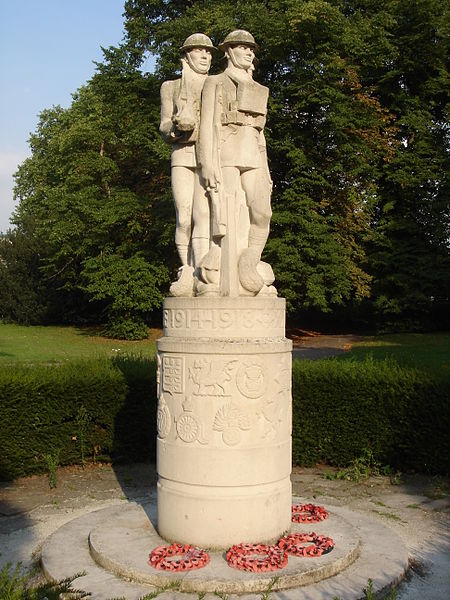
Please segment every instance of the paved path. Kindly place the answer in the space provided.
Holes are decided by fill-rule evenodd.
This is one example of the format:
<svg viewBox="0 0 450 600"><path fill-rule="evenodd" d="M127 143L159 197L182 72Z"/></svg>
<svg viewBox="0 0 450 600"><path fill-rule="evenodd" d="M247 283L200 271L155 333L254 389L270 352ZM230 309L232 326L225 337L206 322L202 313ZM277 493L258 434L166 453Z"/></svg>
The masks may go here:
<svg viewBox="0 0 450 600"><path fill-rule="evenodd" d="M344 335L322 335L300 336L288 331L288 335L293 341L293 358L315 360L344 354L350 350L354 342L364 339L362 336L357 336L352 334Z"/></svg>

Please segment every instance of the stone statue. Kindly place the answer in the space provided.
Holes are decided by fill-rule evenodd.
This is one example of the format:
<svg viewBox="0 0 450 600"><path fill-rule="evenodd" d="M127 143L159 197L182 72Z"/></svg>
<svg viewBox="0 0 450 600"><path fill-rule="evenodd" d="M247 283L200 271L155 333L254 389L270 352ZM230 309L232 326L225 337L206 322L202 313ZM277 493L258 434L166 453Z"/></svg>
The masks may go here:
<svg viewBox="0 0 450 600"><path fill-rule="evenodd" d="M252 34L243 30L236 30L227 35L219 47L226 54L227 66L223 73L208 77L203 88L200 129L199 156L202 179L211 199L211 247L201 266L199 275L206 285L198 285L198 293L214 293L214 288L220 286L219 294L229 296L265 294L276 295L276 290L271 284L274 278L271 266L259 261L268 236L271 213L270 201L272 184L268 167L265 140L263 131L266 120L268 89L253 80L254 61L257 45Z"/></svg>
<svg viewBox="0 0 450 600"><path fill-rule="evenodd" d="M199 202L204 204L208 202L199 178L196 148L199 134L201 93L211 64L213 45L209 37L200 33L195 33L187 38L180 49L182 68L182 76L178 79L164 82L161 87L161 117L160 130L166 142L172 145L171 162L171 183L176 212L176 228L175 241L181 263L178 275L178 280L171 285L170 292L173 296L193 296L194 276L194 268L209 250L209 224L202 224L202 231L196 233L196 207Z"/></svg>
<svg viewBox="0 0 450 600"><path fill-rule="evenodd" d="M271 213L272 182L269 174L264 133L269 90L253 80L256 43L251 33L239 29L228 34L221 45L227 63L223 73L207 76L213 43L201 33L190 36L182 46L183 73L181 80L165 82L162 87L161 132L172 145L172 186L177 212L176 244L183 264L163 306L164 336L158 340L157 411L158 533L162 538L202 547L227 548L237 543L271 543L290 528L292 516L291 461L291 360L292 342L285 338L285 299L277 297L272 268L260 259L268 236Z"/></svg>
<svg viewBox="0 0 450 600"><path fill-rule="evenodd" d="M228 65L222 74L207 77L214 47L207 35L197 33L188 37L181 48L182 78L164 82L161 88L161 119L160 130L165 140L172 145L171 171L172 187L177 219L175 240L181 263L177 280L170 287L171 296L233 296L276 295L273 272L270 266L260 260L268 236L271 213L270 201L272 186L268 165L263 129L266 121L268 89L253 80L254 61L257 45L252 35L244 30L236 30L227 35L219 47L225 54Z"/></svg>

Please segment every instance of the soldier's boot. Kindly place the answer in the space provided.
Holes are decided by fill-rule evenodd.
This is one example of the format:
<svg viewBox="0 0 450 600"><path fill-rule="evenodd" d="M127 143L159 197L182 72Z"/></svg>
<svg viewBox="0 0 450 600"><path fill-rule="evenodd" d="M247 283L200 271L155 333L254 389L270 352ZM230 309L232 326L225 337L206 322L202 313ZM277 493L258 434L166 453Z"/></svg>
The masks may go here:
<svg viewBox="0 0 450 600"><path fill-rule="evenodd" d="M177 281L173 282L170 287L169 290L170 295L178 297L189 297L193 295L194 281L194 268L189 265L183 265L178 271L177 277L178 277Z"/></svg>
<svg viewBox="0 0 450 600"><path fill-rule="evenodd" d="M256 268L260 259L260 251L254 247L250 247L243 250L239 260L238 267L239 280L243 288L255 294L257 294L262 288L264 284L264 280L258 272Z"/></svg>

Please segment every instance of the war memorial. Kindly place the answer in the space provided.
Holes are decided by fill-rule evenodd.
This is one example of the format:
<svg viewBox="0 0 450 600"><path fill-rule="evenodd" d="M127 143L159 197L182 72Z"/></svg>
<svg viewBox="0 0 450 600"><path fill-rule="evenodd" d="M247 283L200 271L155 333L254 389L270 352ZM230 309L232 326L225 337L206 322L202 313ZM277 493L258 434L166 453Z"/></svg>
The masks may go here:
<svg viewBox="0 0 450 600"><path fill-rule="evenodd" d="M285 300L278 297L272 267L261 259L270 229L272 187L264 135L269 89L254 79L257 44L250 32L238 29L228 34L216 50L207 35L195 32L180 47L181 77L162 83L160 132L171 148L171 181L176 217L175 242L181 266L163 306L163 337L158 341L157 408L157 491L149 490L148 502L103 509L68 522L47 539L42 550L42 568L49 577L57 579L84 572L74 583L97 599L117 597L135 599L174 583L176 590L163 592L163 598L203 594L236 594L244 598L256 598L271 586L273 597L287 599L361 598L368 578L380 575L378 590L397 582L407 569L408 555L396 533L364 516L340 507L317 507L310 498L291 498L291 342L285 338ZM215 75L208 75L213 53L222 52L224 71ZM59 549L70 542L73 552L65 559Z"/></svg>

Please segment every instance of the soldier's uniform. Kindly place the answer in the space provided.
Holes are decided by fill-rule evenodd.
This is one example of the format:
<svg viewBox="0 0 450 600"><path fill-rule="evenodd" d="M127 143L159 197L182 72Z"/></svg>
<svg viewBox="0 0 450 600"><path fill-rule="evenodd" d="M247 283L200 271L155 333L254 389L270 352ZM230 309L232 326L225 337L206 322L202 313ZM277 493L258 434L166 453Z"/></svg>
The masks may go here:
<svg viewBox="0 0 450 600"><path fill-rule="evenodd" d="M197 163L195 146L198 136L200 113L201 87L199 90L198 97L193 99L194 108L193 115L196 121L195 128L191 131L183 132L182 137L179 136L181 132L177 130L172 118L182 110L185 100L181 96L181 78L167 81L162 84L160 92L161 96L161 121L160 130L166 142L172 145L171 162L171 166L182 166L192 168L197 168Z"/></svg>
<svg viewBox="0 0 450 600"><path fill-rule="evenodd" d="M209 152L219 151L220 167L233 166L244 169L265 167L265 159L259 155L265 152L265 142L262 133L266 119L268 88L253 81L238 82L228 70L220 74L208 77L203 88L202 102L205 115L208 106L213 108L213 117L211 123L202 125L203 134L199 150L201 164L206 164ZM219 140L213 137L219 135Z"/></svg>
<svg viewBox="0 0 450 600"><path fill-rule="evenodd" d="M267 161L265 140L263 131L266 120L268 93L268 88L254 81L251 76L251 71L235 68L229 63L227 69L221 74L208 77L203 88L198 157L204 176L209 179L208 173L212 173L227 194L236 193L235 175L228 171L233 168L239 177L244 190L249 211L250 225L247 248L242 251L239 261L239 274L241 285L249 291L256 293L265 285L256 269L268 235L271 212L270 202L271 190L271 182ZM253 37L247 32L239 30L228 35L219 48L224 49L233 45L256 47Z"/></svg>
<svg viewBox="0 0 450 600"><path fill-rule="evenodd" d="M205 191L201 185L197 169L196 144L199 132L201 95L207 72L194 68L189 59L189 50L204 49L211 53L214 48L210 39L203 34L198 33L187 37L180 51L183 55L186 51L181 78L164 82L161 87L161 114L160 131L165 141L171 145L172 189L176 210L176 222L175 241L182 264L178 274L178 280L171 285L170 290L171 294L177 296L188 296L193 294L193 284L194 262L202 257L207 252L209 244L209 230L207 229L204 239L192 239L193 205L197 202L206 202Z"/></svg>

